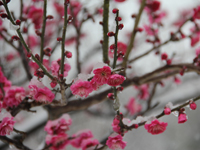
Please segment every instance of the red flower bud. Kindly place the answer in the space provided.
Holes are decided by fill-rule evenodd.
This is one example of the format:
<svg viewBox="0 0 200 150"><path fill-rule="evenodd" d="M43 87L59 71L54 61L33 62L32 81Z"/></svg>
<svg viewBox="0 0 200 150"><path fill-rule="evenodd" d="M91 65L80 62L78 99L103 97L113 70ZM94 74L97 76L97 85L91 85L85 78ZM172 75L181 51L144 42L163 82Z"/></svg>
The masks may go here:
<svg viewBox="0 0 200 150"><path fill-rule="evenodd" d="M62 37L57 37L57 41L60 41L58 42L62 41Z"/></svg>
<svg viewBox="0 0 200 150"><path fill-rule="evenodd" d="M115 47L115 44L111 44L113 45L110 45L110 49L115 49L116 45Z"/></svg>
<svg viewBox="0 0 200 150"><path fill-rule="evenodd" d="M67 58L71 58L72 57L72 53L70 51L66 51L65 54L65 55Z"/></svg>
<svg viewBox="0 0 200 150"><path fill-rule="evenodd" d="M115 35L115 33L113 32L109 32L106 34L110 37Z"/></svg>
<svg viewBox="0 0 200 150"><path fill-rule="evenodd" d="M117 21L121 21L123 19L120 17L116 17L115 20Z"/></svg>
<svg viewBox="0 0 200 150"><path fill-rule="evenodd" d="M29 58L31 57L31 53L29 51L27 54L28 59Z"/></svg>
<svg viewBox="0 0 200 150"><path fill-rule="evenodd" d="M13 37L12 35L12 40L16 41L20 39L18 36L14 35Z"/></svg>
<svg viewBox="0 0 200 150"><path fill-rule="evenodd" d="M114 100L114 94L112 93L108 93L107 97L112 100Z"/></svg>
<svg viewBox="0 0 200 150"><path fill-rule="evenodd" d="M193 110L195 110L197 107L196 103L192 101L191 103L190 101L190 108Z"/></svg>
<svg viewBox="0 0 200 150"><path fill-rule="evenodd" d="M50 19L50 20L54 18L52 15L48 15L46 18L46 19Z"/></svg>
<svg viewBox="0 0 200 150"><path fill-rule="evenodd" d="M121 29L125 26L123 24L119 24L118 26L119 30L123 30Z"/></svg>
<svg viewBox="0 0 200 150"><path fill-rule="evenodd" d="M115 8L111 11L115 14L119 11L117 8Z"/></svg>
<svg viewBox="0 0 200 150"><path fill-rule="evenodd" d="M35 58L40 61L40 56L37 54L35 54Z"/></svg>
<svg viewBox="0 0 200 150"><path fill-rule="evenodd" d="M163 60L167 60L168 56L166 53L162 53L164 54L161 54L161 59Z"/></svg>
<svg viewBox="0 0 200 150"><path fill-rule="evenodd" d="M16 20L16 25L20 25L21 24L21 20L17 19L19 20Z"/></svg>
<svg viewBox="0 0 200 150"><path fill-rule="evenodd" d="M8 18L8 15L5 13L1 13L0 16L3 18Z"/></svg>

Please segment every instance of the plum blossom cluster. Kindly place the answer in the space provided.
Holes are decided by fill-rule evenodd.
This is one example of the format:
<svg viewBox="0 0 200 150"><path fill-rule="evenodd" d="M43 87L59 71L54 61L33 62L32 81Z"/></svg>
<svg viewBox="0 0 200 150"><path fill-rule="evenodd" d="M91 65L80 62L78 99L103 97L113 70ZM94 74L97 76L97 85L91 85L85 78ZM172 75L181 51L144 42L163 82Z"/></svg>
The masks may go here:
<svg viewBox="0 0 200 150"><path fill-rule="evenodd" d="M108 66L103 66L102 68L98 68L93 70L94 75L91 81L84 81L81 79L77 80L70 88L72 92L72 94L81 96L82 97L86 97L94 90L96 90L101 86L105 84L108 84L109 86L113 86L115 87L121 84L122 84L125 79L126 78L121 75L117 74L113 74L110 67Z"/></svg>
<svg viewBox="0 0 200 150"><path fill-rule="evenodd" d="M68 134L65 132L69 130L69 127L72 123L72 121L69 115L68 114L64 114L58 119L51 121L50 119L47 123L44 129L48 134L47 133L46 140L46 144L49 145L52 150L58 150L63 149L68 145L70 145L76 148L80 148L83 150L87 150L85 149L90 148L99 144L98 140L94 139L92 139L93 137L93 135L91 131L89 130L81 130L74 134L70 137L69 138Z"/></svg>
<svg viewBox="0 0 200 150"><path fill-rule="evenodd" d="M65 148L69 143L68 136L65 132L70 129L69 128L69 127L72 123L72 121L69 115L67 114L63 114L59 119L51 121L51 120L48 121L44 129L49 134L46 137L46 143L49 145L51 145L51 149L53 150L57 150Z"/></svg>
<svg viewBox="0 0 200 150"><path fill-rule="evenodd" d="M0 83L2 88L0 90L0 111L2 107L3 108L9 109L17 106L22 102L25 97L25 89L22 87L12 86L12 83L8 80L7 79L4 75L1 69L0 67Z"/></svg>
<svg viewBox="0 0 200 150"><path fill-rule="evenodd" d="M30 94L30 97L36 101L41 102L47 103L52 102L55 97L55 95L50 89L45 86L44 85L43 83L39 81L34 77L30 82L28 88L29 86L30 91L29 96Z"/></svg>
<svg viewBox="0 0 200 150"><path fill-rule="evenodd" d="M13 130L13 129L15 122L14 120L13 122L14 117L8 116L7 116L2 119L4 120L1 120L0 125L0 134L1 136L10 135L10 134Z"/></svg>

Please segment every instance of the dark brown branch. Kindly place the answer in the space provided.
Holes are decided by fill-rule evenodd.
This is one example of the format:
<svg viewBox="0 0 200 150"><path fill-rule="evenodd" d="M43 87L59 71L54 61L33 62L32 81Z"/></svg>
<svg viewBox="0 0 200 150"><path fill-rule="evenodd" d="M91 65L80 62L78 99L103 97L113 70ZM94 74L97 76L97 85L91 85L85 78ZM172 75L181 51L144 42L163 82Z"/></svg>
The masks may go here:
<svg viewBox="0 0 200 150"><path fill-rule="evenodd" d="M13 145L17 148L21 150L32 150L24 145L23 144L21 141L14 140L9 138L5 136L0 136L0 140L4 142L10 144L8 145Z"/></svg>

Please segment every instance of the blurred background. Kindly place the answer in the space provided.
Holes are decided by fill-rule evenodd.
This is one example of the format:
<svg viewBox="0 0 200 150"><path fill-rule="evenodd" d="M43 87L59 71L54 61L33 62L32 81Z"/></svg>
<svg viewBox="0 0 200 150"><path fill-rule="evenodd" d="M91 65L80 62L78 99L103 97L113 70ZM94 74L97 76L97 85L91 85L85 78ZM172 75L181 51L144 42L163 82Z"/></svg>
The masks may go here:
<svg viewBox="0 0 200 150"><path fill-rule="evenodd" d="M130 131L124 135L124 141L128 141L125 150L170 150L200 150L200 120L199 116L200 112L200 102L197 100L197 110L193 111L186 107L186 113L188 117L188 121L183 124L178 124L178 118L172 114L161 118L161 121L168 122L167 130L163 133L158 135L152 135L147 132L144 127L140 127L136 130ZM85 129L90 129L94 135L94 137L100 141L104 140L108 136L112 133L112 122L115 115L111 101L105 101L91 107L87 110L74 112L69 113L73 121L67 134L71 135L80 130ZM160 103L155 109L146 113L145 116L149 116L156 115L162 112L164 107L168 102L172 102L174 105L183 103L187 100L200 95L200 79L198 74L194 73L188 73L183 76L177 75L181 82L180 84L175 84L172 78L163 80L164 86L158 85L153 100L153 104ZM86 73L98 62L102 62L102 57L101 46L99 42L102 38L102 27L98 24L102 19L101 14L94 17L95 22L89 21L84 24L82 31L86 36L81 40L80 50L80 56L82 64L82 72ZM16 117L17 123L15 128L28 133L27 137L24 144L35 150L39 150L44 146L46 133L43 128L48 118L47 112L41 107L36 107L31 109L37 111L37 113L33 113L21 111ZM161 42L170 38L170 32L175 32L178 28L172 24L181 18L181 12L190 11L200 4L199 0L161 0L161 9L166 12L166 16L162 22L163 26L159 31L159 35ZM189 38L176 42L170 42L159 50L167 53L169 57L173 57L173 63L192 63L196 51L194 50L200 46L198 43L195 47L191 47ZM125 28L119 34L119 41L126 43L130 40L128 35L131 31L135 20L131 18L131 15L138 12L139 6L138 0L127 0L123 3L117 3L112 0L110 6L110 10L117 7ZM128 70L128 77L140 76L164 65L164 63L157 57L152 53L131 64L132 68ZM10 79L15 85L27 87L28 83L23 81L26 76L24 69L22 68L20 58L8 63L8 68L12 68ZM131 53L130 59L143 53L153 46L146 43L146 32L137 34L134 48ZM131 97L137 97L138 91L135 87L130 86L118 94L121 103L120 110L124 114L128 113L124 106L125 106ZM67 83L77 77L76 66L75 68L76 61L75 44L71 44L66 48L73 53L73 58L68 60L72 68L67 78ZM102 6L104 0L79 0L91 13ZM0 48L1 64L5 59L5 55L13 50L0 39ZM9 5L10 9L15 13L19 13L18 6L20 1L16 0L12 0ZM115 31L115 24L114 15L110 12L109 31ZM143 27L144 24L148 24L148 18L144 11L139 27ZM60 48L59 46L51 57L51 61L60 58ZM12 146L7 145L1 142L0 147L1 150L12 150L17 149ZM182 31L188 36L190 33L191 23L189 22L184 27ZM67 37L71 37L76 35L75 31L73 27L69 27L67 33ZM54 15L55 11L50 4L54 1L49 1L48 14ZM144 110L146 105L146 101L139 101ZM49 80L45 77L44 82L49 87ZM17 137L17 134L12 133L9 137ZM27 6L33 2L27 0ZM6 20L3 22L9 26L9 22ZM69 145L66 149L73 150ZM134 116L127 115L130 118L134 118ZM114 43L111 38L110 44ZM32 34L35 33L33 28ZM11 30L11 33L16 31ZM79 15L80 18L84 16ZM9 73L10 69L6 71ZM42 6L42 3L38 4Z"/></svg>

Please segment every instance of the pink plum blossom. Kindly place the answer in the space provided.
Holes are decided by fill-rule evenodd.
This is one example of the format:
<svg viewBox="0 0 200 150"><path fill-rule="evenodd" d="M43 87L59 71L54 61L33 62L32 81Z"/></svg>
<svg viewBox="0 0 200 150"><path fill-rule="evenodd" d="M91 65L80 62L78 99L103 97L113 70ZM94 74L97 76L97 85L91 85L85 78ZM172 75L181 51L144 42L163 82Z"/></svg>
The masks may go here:
<svg viewBox="0 0 200 150"><path fill-rule="evenodd" d="M57 119L52 121L50 120L48 121L44 128L45 131L47 131L47 133L51 135L56 134L65 133L65 131L69 130L69 127L72 123L72 121L69 115L67 114L62 115L59 119Z"/></svg>
<svg viewBox="0 0 200 150"><path fill-rule="evenodd" d="M33 98L35 100L41 102L52 102L55 97L54 93L48 88L44 86L42 82L40 82L35 78L33 78L29 84L29 86L27 86L31 89L30 94Z"/></svg>
<svg viewBox="0 0 200 150"><path fill-rule="evenodd" d="M51 63L51 70L53 75L57 77L58 77L60 66L57 61L57 60L53 61Z"/></svg>
<svg viewBox="0 0 200 150"><path fill-rule="evenodd" d="M83 145L83 140L88 139L93 137L93 135L91 131L89 130L80 130L82 131L78 131L77 133L72 135L73 138L75 138L71 140L70 143L73 147L77 148L81 148L82 143Z"/></svg>
<svg viewBox="0 0 200 150"><path fill-rule="evenodd" d="M89 81L82 81L81 79L77 81L72 85L71 85L70 89L71 89L73 95L75 95L83 97L87 97L93 90L92 86Z"/></svg>
<svg viewBox="0 0 200 150"><path fill-rule="evenodd" d="M126 143L128 143L123 141L123 137L119 134L114 133L114 135L113 133L110 137L109 135L107 142L106 140L106 144L110 149L115 150L124 149L126 147Z"/></svg>
<svg viewBox="0 0 200 150"><path fill-rule="evenodd" d="M127 49L127 45L126 44L122 42L118 42L117 45L117 54L119 55L120 54L124 55L125 54ZM114 56L114 48L110 49L112 48L110 46L109 53L109 57L113 58ZM123 57L118 57L117 60L122 61L123 59Z"/></svg>
<svg viewBox="0 0 200 150"><path fill-rule="evenodd" d="M117 133L121 134L121 129L119 125L120 121L116 116L113 120L112 125L113 132L114 131Z"/></svg>
<svg viewBox="0 0 200 150"><path fill-rule="evenodd" d="M94 75L95 74L93 78L94 81L101 85L106 84L108 80L111 75L111 71L110 67L106 66L102 67L104 68L98 68L94 70L93 71Z"/></svg>
<svg viewBox="0 0 200 150"><path fill-rule="evenodd" d="M196 57L198 57L200 53L200 47L199 47L195 49Z"/></svg>
<svg viewBox="0 0 200 150"><path fill-rule="evenodd" d="M168 124L169 123L162 122L156 119L152 121L150 122L152 123L148 124L146 123L144 126L144 127L147 131L153 135L159 134L164 132L165 131Z"/></svg>
<svg viewBox="0 0 200 150"><path fill-rule="evenodd" d="M184 113L179 113L178 120L178 122L179 124L184 123L187 121L187 115Z"/></svg>
<svg viewBox="0 0 200 150"><path fill-rule="evenodd" d="M36 8L35 6L31 6L29 9L28 14L28 19L29 17L32 21L35 27L35 29L39 29L40 28L42 23L43 9L41 8Z"/></svg>
<svg viewBox="0 0 200 150"><path fill-rule="evenodd" d="M7 117L3 118L3 119L0 124L0 134L1 136L10 135L10 131L11 133L13 131L13 127L15 123L15 121L13 121L14 117Z"/></svg>
<svg viewBox="0 0 200 150"><path fill-rule="evenodd" d="M56 11L60 16L60 17L64 16L64 6L56 2L54 2L53 5Z"/></svg>
<svg viewBox="0 0 200 150"><path fill-rule="evenodd" d="M25 91L23 87L11 87L6 93L5 97L4 102L5 103L7 107L11 107L18 106L22 101L25 97Z"/></svg>
<svg viewBox="0 0 200 150"><path fill-rule="evenodd" d="M125 106L132 116L133 115L136 113L140 112L142 108L142 106L136 102L137 101L133 98L130 98L128 104Z"/></svg>
<svg viewBox="0 0 200 150"><path fill-rule="evenodd" d="M164 114L166 115L170 115L171 113L171 109L168 107L167 106L164 110Z"/></svg>
<svg viewBox="0 0 200 150"><path fill-rule="evenodd" d="M119 3L124 2L127 0L115 0L115 2L121 2Z"/></svg>
<svg viewBox="0 0 200 150"><path fill-rule="evenodd" d="M51 149L54 150L61 150L65 148L69 142L67 134L63 133L56 135L49 135L49 133L46 137L46 143L47 145L51 145Z"/></svg>
<svg viewBox="0 0 200 150"><path fill-rule="evenodd" d="M195 20L196 19L200 19L200 6L198 6L198 7L194 9L193 19Z"/></svg>
<svg viewBox="0 0 200 150"><path fill-rule="evenodd" d="M108 80L107 83L108 85L113 86L117 86L123 83L125 79L125 77L121 75L117 74L113 74L115 75L111 75Z"/></svg>
<svg viewBox="0 0 200 150"><path fill-rule="evenodd" d="M145 33L146 31L147 35L152 36L154 36L158 34L158 29L154 29L149 25L144 25Z"/></svg>
<svg viewBox="0 0 200 150"><path fill-rule="evenodd" d="M30 68L31 66L31 71L34 72L39 69L39 67L37 63L32 61L30 61L29 64ZM49 60L47 59L43 59L43 64L49 72L50 69L49 64Z"/></svg>
<svg viewBox="0 0 200 150"><path fill-rule="evenodd" d="M83 140L81 145L82 149L82 150L86 150L88 148L94 147L94 149L96 145L99 144L98 140L96 139L92 139L88 138L88 139Z"/></svg>
<svg viewBox="0 0 200 150"><path fill-rule="evenodd" d="M143 85L142 85L138 87L135 88L140 90L140 92L138 96L140 99L144 99L144 100L148 98L149 96L149 91L148 90L149 86L147 84Z"/></svg>
<svg viewBox="0 0 200 150"><path fill-rule="evenodd" d="M190 102L189 106L190 104L190 109L195 110L197 107L196 103L192 101L193 102Z"/></svg>

